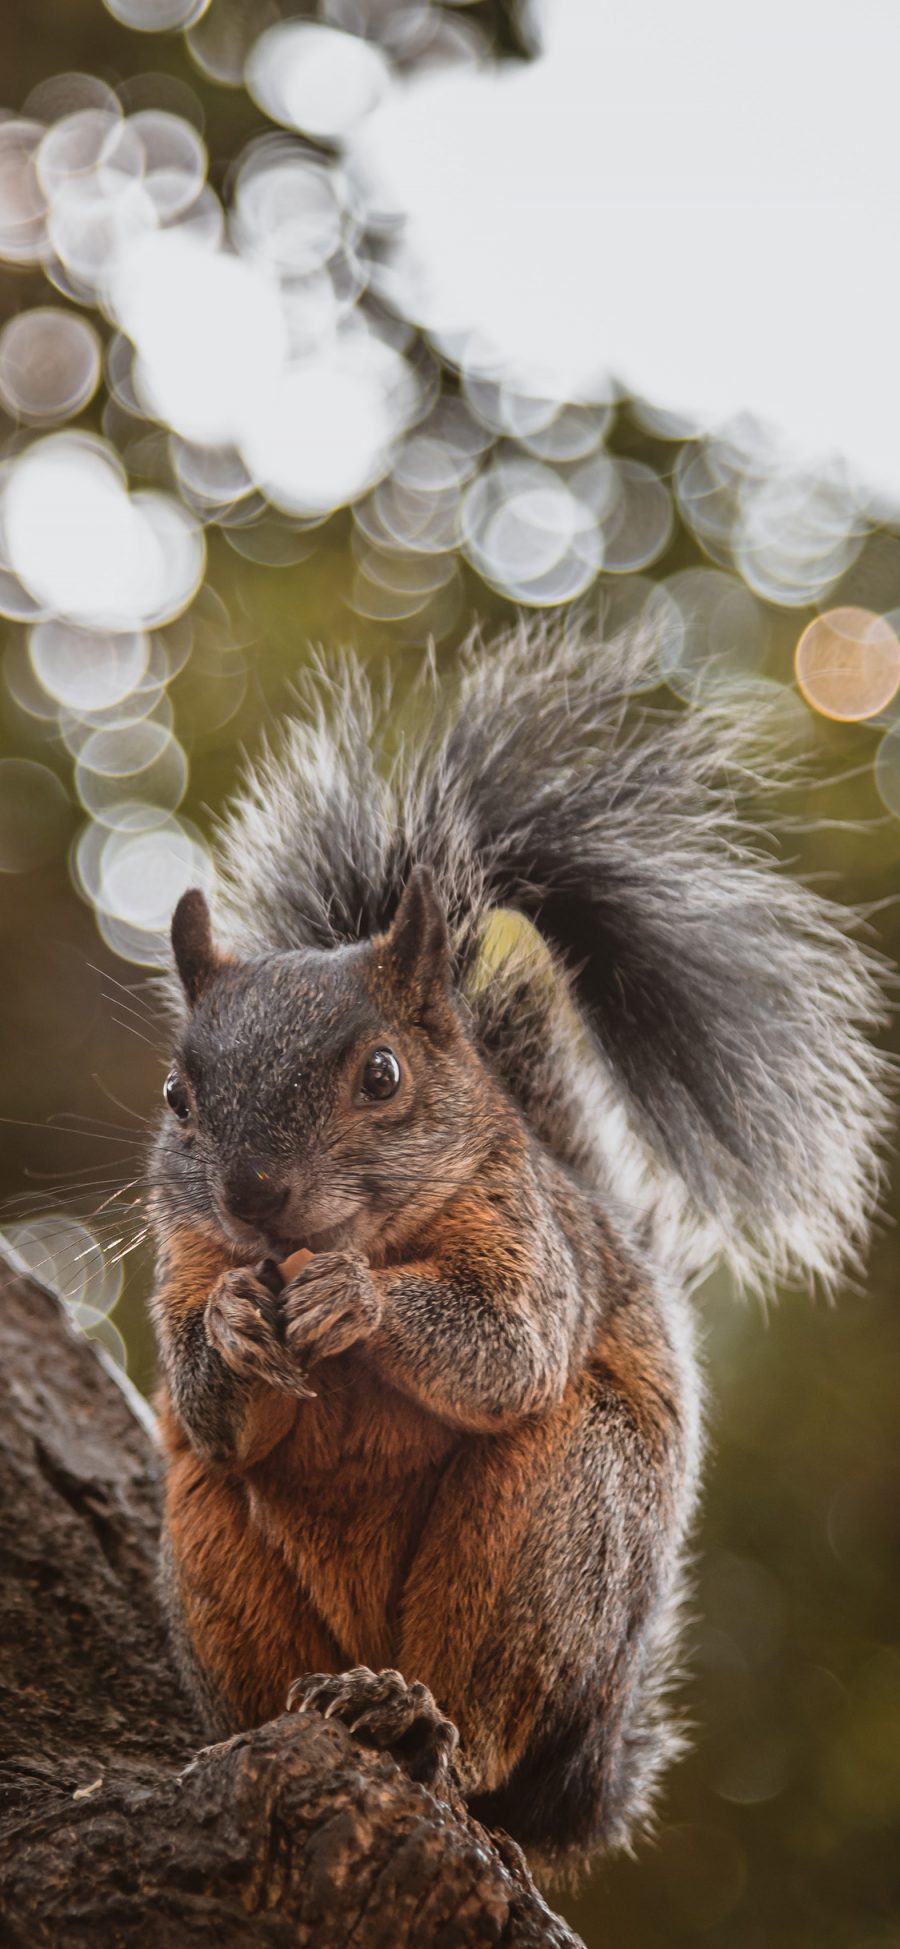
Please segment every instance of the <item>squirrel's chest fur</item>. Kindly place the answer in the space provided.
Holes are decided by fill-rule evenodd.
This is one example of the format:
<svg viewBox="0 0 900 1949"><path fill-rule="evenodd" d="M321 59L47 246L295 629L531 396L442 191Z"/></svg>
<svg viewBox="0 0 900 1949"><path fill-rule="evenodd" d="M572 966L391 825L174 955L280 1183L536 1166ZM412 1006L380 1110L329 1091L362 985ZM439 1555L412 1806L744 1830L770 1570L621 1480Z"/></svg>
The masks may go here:
<svg viewBox="0 0 900 1949"><path fill-rule="evenodd" d="M317 1399L302 1403L288 1431L266 1457L241 1473L203 1461L189 1446L171 1414L162 1418L170 1454L167 1492L168 1520L179 1564L180 1595L189 1621L201 1626L207 1662L227 1694L236 1680L243 1700L253 1695L265 1714L284 1709L285 1673L355 1664L388 1665L396 1661L402 1589L444 1471L463 1438L390 1387L359 1358L350 1354L321 1364L316 1373Z"/></svg>

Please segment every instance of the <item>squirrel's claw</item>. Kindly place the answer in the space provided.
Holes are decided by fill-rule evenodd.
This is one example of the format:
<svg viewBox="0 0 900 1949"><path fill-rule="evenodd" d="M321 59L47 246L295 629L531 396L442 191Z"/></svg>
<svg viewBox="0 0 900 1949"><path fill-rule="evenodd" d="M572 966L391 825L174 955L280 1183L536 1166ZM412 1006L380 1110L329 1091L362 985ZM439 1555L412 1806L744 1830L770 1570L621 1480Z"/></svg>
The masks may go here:
<svg viewBox="0 0 900 1949"><path fill-rule="evenodd" d="M433 1788L449 1777L449 1766L459 1741L458 1729L440 1711L429 1689L420 1682L407 1683L400 1672L388 1668L377 1673L364 1666L339 1674L309 1674L298 1679L289 1687L287 1709L300 1712L315 1708L325 1717L339 1717L349 1730L380 1751L388 1752L414 1779Z"/></svg>
<svg viewBox="0 0 900 1949"><path fill-rule="evenodd" d="M204 1316L207 1338L230 1370L243 1380L259 1380L282 1391L303 1398L314 1398L314 1393L296 1356L283 1342L278 1301L250 1269L240 1266L221 1275L207 1302Z"/></svg>
<svg viewBox="0 0 900 1949"><path fill-rule="evenodd" d="M381 1299L366 1260L351 1252L319 1253L284 1289L281 1299L281 1322L287 1349L293 1358L302 1363L309 1359L319 1360L332 1356L371 1336L381 1319Z"/></svg>

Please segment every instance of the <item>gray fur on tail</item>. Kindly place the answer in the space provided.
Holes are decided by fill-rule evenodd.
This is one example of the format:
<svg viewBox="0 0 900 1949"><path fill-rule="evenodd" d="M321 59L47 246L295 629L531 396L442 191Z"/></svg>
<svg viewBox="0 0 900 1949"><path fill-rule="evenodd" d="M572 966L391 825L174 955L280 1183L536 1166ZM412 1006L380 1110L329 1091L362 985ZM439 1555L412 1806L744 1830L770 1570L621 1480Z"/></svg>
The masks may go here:
<svg viewBox="0 0 900 1949"><path fill-rule="evenodd" d="M759 728L721 710L652 711L633 704L655 647L640 637L603 645L524 625L494 644L470 643L459 676L446 685L432 673L400 713L387 693L377 699L352 658L303 683L300 714L255 765L222 832L223 918L232 943L245 950L333 945L365 937L387 926L412 863L431 865L451 923L463 986L490 910L512 907L533 922L552 949L594 1046L580 1050L609 1114L618 1112L637 1150L654 1161L643 1177L662 1212L676 1194L682 1215L743 1270L832 1278L859 1258L879 1189L878 1145L886 1124L886 1063L869 1041L884 1014L882 964L854 938L852 918L773 865L762 836L734 808L751 759L758 788ZM473 1027L490 1058L494 1040L517 1034L488 983L473 990ZM503 1076L515 1091L516 1064L507 1050Z"/></svg>

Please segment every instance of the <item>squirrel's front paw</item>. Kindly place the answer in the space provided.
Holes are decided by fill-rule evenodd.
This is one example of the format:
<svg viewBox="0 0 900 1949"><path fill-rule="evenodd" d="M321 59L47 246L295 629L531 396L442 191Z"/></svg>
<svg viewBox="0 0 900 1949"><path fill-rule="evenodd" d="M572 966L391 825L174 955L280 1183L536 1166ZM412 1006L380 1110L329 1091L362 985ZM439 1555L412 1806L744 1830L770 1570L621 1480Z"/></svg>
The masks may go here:
<svg viewBox="0 0 900 1949"><path fill-rule="evenodd" d="M314 1394L296 1360L284 1343L280 1302L249 1267L239 1267L221 1274L206 1304L204 1317L207 1337L232 1372L245 1380L260 1380L285 1392L308 1397Z"/></svg>
<svg viewBox="0 0 900 1949"><path fill-rule="evenodd" d="M438 1788L450 1782L452 1758L459 1741L456 1726L441 1713L429 1689L419 1681L409 1685L399 1672L389 1668L376 1673L364 1666L339 1674L310 1674L296 1680L288 1691L287 1709L300 1713L313 1708L326 1717L338 1716L360 1739L395 1758L414 1779L429 1787Z"/></svg>
<svg viewBox="0 0 900 1949"><path fill-rule="evenodd" d="M291 1357L301 1364L337 1354L374 1333L381 1318L381 1300L366 1260L351 1252L318 1253L285 1288L281 1298L281 1314L286 1345Z"/></svg>

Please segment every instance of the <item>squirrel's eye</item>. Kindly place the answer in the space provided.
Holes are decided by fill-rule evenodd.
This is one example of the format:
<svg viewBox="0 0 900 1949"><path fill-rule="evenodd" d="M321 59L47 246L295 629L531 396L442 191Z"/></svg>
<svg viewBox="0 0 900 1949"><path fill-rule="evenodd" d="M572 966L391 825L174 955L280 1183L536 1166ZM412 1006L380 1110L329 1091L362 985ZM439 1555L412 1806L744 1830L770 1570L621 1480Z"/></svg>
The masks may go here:
<svg viewBox="0 0 900 1949"><path fill-rule="evenodd" d="M372 1052L364 1066L361 1079L361 1087L364 1095L374 1101L383 1101L393 1096L399 1087L401 1079L400 1066L391 1048L381 1047Z"/></svg>
<svg viewBox="0 0 900 1949"><path fill-rule="evenodd" d="M167 1077L163 1089L164 1099L178 1120L184 1123L190 1119L191 1109L188 1094L177 1073L174 1069Z"/></svg>

